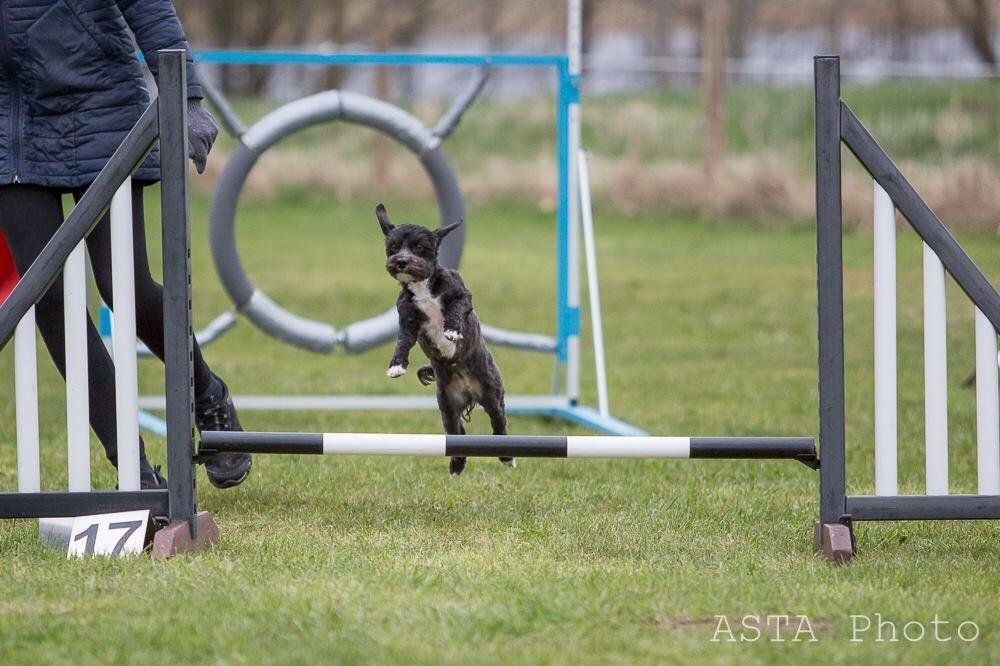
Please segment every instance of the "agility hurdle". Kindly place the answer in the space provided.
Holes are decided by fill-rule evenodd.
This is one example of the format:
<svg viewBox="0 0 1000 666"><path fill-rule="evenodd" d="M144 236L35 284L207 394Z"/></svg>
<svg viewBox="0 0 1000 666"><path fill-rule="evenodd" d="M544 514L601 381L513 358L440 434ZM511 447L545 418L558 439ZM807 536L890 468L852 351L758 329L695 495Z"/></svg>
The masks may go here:
<svg viewBox="0 0 1000 666"><path fill-rule="evenodd" d="M840 62L837 56L818 56L814 60L819 354L820 519L814 534L814 546L835 562L847 561L855 552L853 521L869 520L1000 519L1000 400L998 396L997 333L1000 328L1000 295L840 96ZM843 260L842 256L841 145L846 145L874 180L874 272L875 496L846 495ZM895 213L897 209L923 241L926 495L899 496L897 479ZM971 301L975 336L977 411L976 442L978 494L949 495L945 283L946 270Z"/></svg>
<svg viewBox="0 0 1000 666"><path fill-rule="evenodd" d="M262 454L343 455L504 457L565 458L669 458L692 459L793 459L815 469L818 463L813 437L751 437L571 436L467 435L352 433L207 432L202 434L199 453L205 455L227 452Z"/></svg>
<svg viewBox="0 0 1000 666"><path fill-rule="evenodd" d="M154 521L163 527L154 538L153 555L161 558L218 541L218 530L208 513L197 511L194 483L194 428L191 353L190 229L187 192L187 133L185 52L181 50L159 51L158 97L144 112L67 218L0 307L0 350L14 338L18 492L0 492L0 518L59 518L135 510L149 510ZM140 490L133 258L130 178L157 145L160 151L162 228L163 240L168 489ZM118 490L92 490L90 470L87 329L84 240L111 208L113 288L116 313L113 330L118 451ZM42 491L41 477L34 307L60 277L65 296L68 491ZM43 536L60 539L66 525L42 523Z"/></svg>
<svg viewBox="0 0 1000 666"><path fill-rule="evenodd" d="M187 207L184 54L176 50L160 54L160 97L145 113L90 189L0 309L0 349L21 329L15 341L16 390L35 399L17 401L19 493L0 493L0 518L40 518L145 508L172 523L158 534L170 537L160 554L172 554L212 541L218 534L208 515L196 510L193 466L199 455L223 452L326 455L502 456L575 458L791 459L820 470L820 516L813 543L833 562L847 561L854 555L853 521L867 520L1000 519L1000 426L998 422L997 331L1000 326L1000 296L840 98L839 58L816 58L817 233L820 413L820 461L811 437L679 437L408 435L331 433L204 433L197 454L194 443L189 228ZM165 311L167 324L166 397L169 488L165 491L110 491L40 492L38 474L38 415L32 307L55 281L63 267L159 138L162 155ZM979 495L895 495L894 422L890 415L879 416L876 496L846 495L844 376L844 333L840 151L843 141L877 181L879 261L888 262L888 200L904 215L924 241L929 291L926 312L941 313L938 263L960 285L974 305L977 369L977 450ZM941 367L929 367L927 402L935 411L927 442L935 461L947 460L941 453L941 394L934 381ZM879 355L895 354L885 335L894 331L884 284L894 273L886 262L879 270ZM894 364L878 358L878 408L895 409ZM947 492L947 475L928 475L928 492ZM925 349L940 351L940 327L936 324L925 340Z"/></svg>

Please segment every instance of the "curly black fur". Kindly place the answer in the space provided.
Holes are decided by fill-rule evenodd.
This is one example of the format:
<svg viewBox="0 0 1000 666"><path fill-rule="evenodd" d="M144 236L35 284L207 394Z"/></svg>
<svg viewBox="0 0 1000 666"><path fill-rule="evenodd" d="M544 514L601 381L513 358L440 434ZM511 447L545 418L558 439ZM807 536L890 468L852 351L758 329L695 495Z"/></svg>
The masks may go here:
<svg viewBox="0 0 1000 666"><path fill-rule="evenodd" d="M388 272L402 285L397 303L399 326L397 343L387 374L391 377L399 377L408 368L410 351L417 343L431 362L417 370L418 379L425 385L437 381L437 400L446 434L466 434L461 420L467 420L476 405L481 405L490 418L493 435L507 435L503 382L498 368L484 340L470 294L457 271L439 265L437 255L441 240L459 225L455 224L433 231L419 225L407 224L396 226L391 224L384 206L378 204L376 214L385 237ZM461 474L467 459L456 457L451 459L450 472L454 475ZM513 466L513 458L500 458L506 464Z"/></svg>

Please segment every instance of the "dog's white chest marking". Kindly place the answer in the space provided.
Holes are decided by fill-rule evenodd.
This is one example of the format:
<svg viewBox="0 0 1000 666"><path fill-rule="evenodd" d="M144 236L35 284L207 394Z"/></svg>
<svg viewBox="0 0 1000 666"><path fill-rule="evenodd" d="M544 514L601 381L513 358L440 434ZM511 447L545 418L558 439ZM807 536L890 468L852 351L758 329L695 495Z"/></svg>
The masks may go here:
<svg viewBox="0 0 1000 666"><path fill-rule="evenodd" d="M422 330L443 356L450 359L456 352L456 343L446 338L444 334L444 312L439 298L432 296L427 279L422 281L406 283L406 287L411 291L415 305L428 319L422 324Z"/></svg>

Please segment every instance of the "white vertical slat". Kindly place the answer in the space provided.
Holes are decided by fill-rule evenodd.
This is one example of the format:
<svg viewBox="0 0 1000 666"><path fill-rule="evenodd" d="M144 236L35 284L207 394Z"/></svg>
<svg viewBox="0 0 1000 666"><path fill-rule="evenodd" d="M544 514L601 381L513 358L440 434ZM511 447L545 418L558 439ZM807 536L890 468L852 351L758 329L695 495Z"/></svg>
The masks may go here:
<svg viewBox="0 0 1000 666"><path fill-rule="evenodd" d="M603 326L597 265L596 250L587 158L587 152L581 149L578 153L578 165L581 219L588 284L593 339L599 413L604 418L610 418L603 332Z"/></svg>
<svg viewBox="0 0 1000 666"><path fill-rule="evenodd" d="M925 465L926 491L928 495L948 495L949 478L948 461L948 431L947 336L945 273L941 261L929 246L923 243L923 275L924 375L925 413Z"/></svg>
<svg viewBox="0 0 1000 666"><path fill-rule="evenodd" d="M896 495L898 490L897 483L897 416L896 341L896 273L895 230L895 209L891 198L878 184L874 182L874 380L875 394L874 411L875 433L875 487L877 495Z"/></svg>
<svg viewBox="0 0 1000 666"><path fill-rule="evenodd" d="M72 251L65 264L63 274L67 405L68 488L71 492L85 492L91 489L89 445L89 403L88 380L87 328L86 259L84 241Z"/></svg>
<svg viewBox="0 0 1000 666"><path fill-rule="evenodd" d="M124 491L139 490L139 447L136 336L131 182L127 179L119 188L113 198L111 208L111 229L113 296L114 311L113 324L113 354L115 366L115 377L119 489Z"/></svg>
<svg viewBox="0 0 1000 666"><path fill-rule="evenodd" d="M38 404L35 323L35 310L32 306L16 326L14 345L15 395L15 406L17 449L18 491L23 492L40 492L40 466Z"/></svg>
<svg viewBox="0 0 1000 666"><path fill-rule="evenodd" d="M998 369L997 362L998 350L996 330L988 319L977 307L975 311L976 321L976 374L978 493L986 495L1000 495L1000 391L998 391Z"/></svg>

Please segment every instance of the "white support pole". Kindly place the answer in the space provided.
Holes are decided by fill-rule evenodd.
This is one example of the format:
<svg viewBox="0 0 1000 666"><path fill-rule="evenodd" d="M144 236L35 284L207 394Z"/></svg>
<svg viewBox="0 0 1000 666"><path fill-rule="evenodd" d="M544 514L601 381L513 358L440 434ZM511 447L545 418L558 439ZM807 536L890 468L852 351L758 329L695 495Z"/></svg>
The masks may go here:
<svg viewBox="0 0 1000 666"><path fill-rule="evenodd" d="M896 297L895 210L891 197L875 182L874 189L874 372L875 397L874 410L875 434L875 489L877 495L896 495L898 491L897 482L897 417L896 356Z"/></svg>
<svg viewBox="0 0 1000 666"><path fill-rule="evenodd" d="M599 414L604 418L610 417L604 347L602 313L600 300L597 261L594 233L594 228L590 190L588 161L587 152L581 149L578 153L578 167L581 217L588 284L596 376Z"/></svg>
<svg viewBox="0 0 1000 666"><path fill-rule="evenodd" d="M127 179L119 188L113 198L111 206L111 230L113 297L114 312L113 323L113 354L115 369L116 414L118 459L118 484L120 491L140 490L139 469L139 438L135 303L131 181Z"/></svg>
<svg viewBox="0 0 1000 666"><path fill-rule="evenodd" d="M947 329L945 275L942 263L932 249L923 243L923 277L924 371L925 415L925 465L926 491L928 495L947 495L949 486L948 453L948 426L947 343Z"/></svg>
<svg viewBox="0 0 1000 666"><path fill-rule="evenodd" d="M91 490L89 443L90 439L88 377L86 268L85 243L81 241L66 260L63 272L67 417L68 489L72 492L85 492Z"/></svg>
<svg viewBox="0 0 1000 666"><path fill-rule="evenodd" d="M574 166L574 159L580 147L580 132L581 122L579 101L569 105L568 150L569 171L568 216L569 231L568 236L568 306L578 311L580 304L580 283L579 266L580 260L578 180L577 170ZM581 74L582 48L582 0L567 0L567 46L569 74L577 78ZM578 332L567 339L567 393L571 400L578 400L580 393L580 341Z"/></svg>
<svg viewBox="0 0 1000 666"><path fill-rule="evenodd" d="M18 492L40 492L40 467L37 368L35 321L35 311L33 306L26 313L16 327L14 345L15 395L15 408L17 447Z"/></svg>
<svg viewBox="0 0 1000 666"><path fill-rule="evenodd" d="M976 323L976 373L978 492L983 495L1000 495L1000 391L998 391L998 369L996 360L998 355L997 334L991 322L977 307L975 311Z"/></svg>

